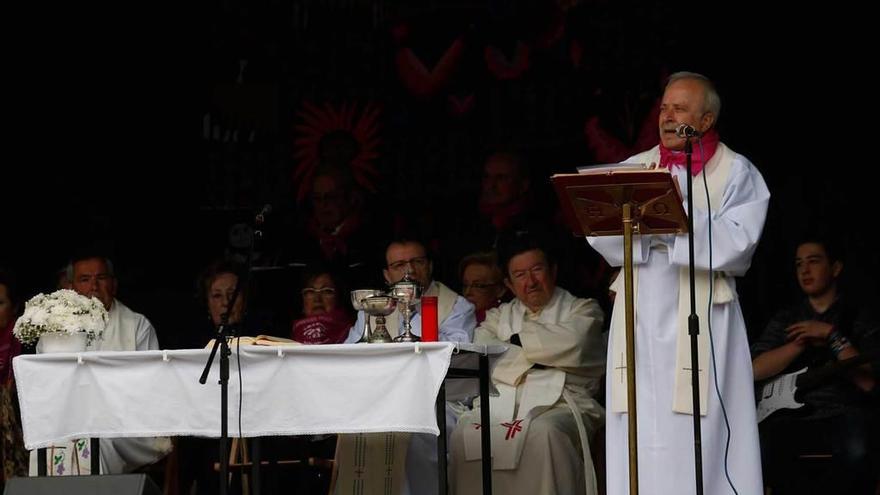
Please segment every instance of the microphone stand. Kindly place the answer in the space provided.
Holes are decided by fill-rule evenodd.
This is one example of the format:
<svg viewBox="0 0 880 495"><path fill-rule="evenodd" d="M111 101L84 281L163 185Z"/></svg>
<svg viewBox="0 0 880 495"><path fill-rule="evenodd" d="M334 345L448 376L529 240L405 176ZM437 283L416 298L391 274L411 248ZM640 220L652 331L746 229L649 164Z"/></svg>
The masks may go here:
<svg viewBox="0 0 880 495"><path fill-rule="evenodd" d="M685 145L684 150L686 158L687 192L688 199L687 204L689 261L690 313L688 319L688 332L690 336L692 397L693 404L692 408L694 435L696 495L703 495L703 479L700 413L700 393L699 382L698 349L699 320L696 313L694 248L693 195L692 160L693 149L690 135L685 135Z"/></svg>
<svg viewBox="0 0 880 495"><path fill-rule="evenodd" d="M227 338L236 336L235 325L229 325L230 313L233 309L243 287L249 287L251 268L253 262L254 248L257 236L262 237L262 231L256 228L252 237L245 268L243 275L244 281L239 278L233 291L229 298L226 311L221 314L221 319L208 360L199 380L199 384L205 384L218 348L220 349L220 358L219 383L221 390L221 429L219 449L220 467L220 495L227 495L229 475L229 446L228 423L228 393L229 369L229 358L231 352ZM256 218L255 224L260 225L265 221L262 212ZM240 317L243 321L246 309Z"/></svg>

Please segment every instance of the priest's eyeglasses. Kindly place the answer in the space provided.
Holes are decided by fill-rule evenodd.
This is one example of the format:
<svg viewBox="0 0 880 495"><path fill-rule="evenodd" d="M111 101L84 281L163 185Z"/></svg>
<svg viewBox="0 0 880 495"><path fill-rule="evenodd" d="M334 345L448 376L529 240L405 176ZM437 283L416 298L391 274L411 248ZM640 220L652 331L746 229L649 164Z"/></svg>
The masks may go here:
<svg viewBox="0 0 880 495"><path fill-rule="evenodd" d="M388 266L389 269L397 271L403 271L408 264L414 268L418 268L421 269L426 267L428 263L427 257L424 256L412 258L408 260L402 260L391 263Z"/></svg>
<svg viewBox="0 0 880 495"><path fill-rule="evenodd" d="M301 292L303 296L308 296L315 297L320 296L327 297L335 295L336 289L332 287L326 287L318 288L306 287L308 288L303 288Z"/></svg>

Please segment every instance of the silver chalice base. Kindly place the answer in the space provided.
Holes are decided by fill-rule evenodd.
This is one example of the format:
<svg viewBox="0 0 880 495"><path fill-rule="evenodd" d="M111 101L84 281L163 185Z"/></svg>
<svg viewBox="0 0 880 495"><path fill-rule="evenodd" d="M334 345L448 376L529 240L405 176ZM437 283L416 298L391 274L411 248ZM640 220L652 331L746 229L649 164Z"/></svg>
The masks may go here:
<svg viewBox="0 0 880 495"><path fill-rule="evenodd" d="M372 296L363 300L364 310L367 315L376 316L376 328L372 333L368 341L371 343L384 343L393 342L385 326L385 316L393 313L396 309L397 301L393 297L387 296Z"/></svg>

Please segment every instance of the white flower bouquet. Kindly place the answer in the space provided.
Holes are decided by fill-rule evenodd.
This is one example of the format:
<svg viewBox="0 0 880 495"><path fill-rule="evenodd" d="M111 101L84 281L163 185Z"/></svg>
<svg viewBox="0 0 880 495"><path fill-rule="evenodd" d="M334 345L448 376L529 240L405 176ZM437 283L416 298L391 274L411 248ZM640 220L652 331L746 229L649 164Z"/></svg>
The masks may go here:
<svg viewBox="0 0 880 495"><path fill-rule="evenodd" d="M26 345L36 342L43 334L52 332L85 333L89 343L96 339L100 339L109 317L108 312L98 298L83 296L72 290L66 289L60 289L47 295L40 293L27 301L23 315L16 321L13 331L14 336Z"/></svg>

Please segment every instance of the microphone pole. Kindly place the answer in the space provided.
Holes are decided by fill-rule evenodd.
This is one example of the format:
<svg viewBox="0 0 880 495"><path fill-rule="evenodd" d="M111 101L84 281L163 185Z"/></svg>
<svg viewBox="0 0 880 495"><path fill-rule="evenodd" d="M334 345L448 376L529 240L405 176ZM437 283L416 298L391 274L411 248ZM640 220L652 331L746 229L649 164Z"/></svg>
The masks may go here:
<svg viewBox="0 0 880 495"><path fill-rule="evenodd" d="M694 435L695 474L696 486L696 495L703 495L703 479L701 433L700 412L700 399L698 353L699 320L696 311L695 284L693 201L692 156L693 149L690 135L685 135L685 145L687 185L687 201L689 265L690 313L688 319L688 330L690 337L691 360L692 408ZM711 319L711 310L709 315Z"/></svg>
<svg viewBox="0 0 880 495"><path fill-rule="evenodd" d="M218 348L220 349L219 374L219 383L221 390L221 430L219 442L220 474L220 480L219 491L220 495L226 495L228 488L229 461L228 408L229 357L231 353L227 338L235 335L228 321L230 313L240 293L241 283L239 280L236 285L226 310L221 316L221 322L218 328L208 360L199 381L200 384L205 384Z"/></svg>
<svg viewBox="0 0 880 495"><path fill-rule="evenodd" d="M253 261L256 240L258 236L262 237L262 232L259 227L254 230L250 244L244 273L237 277L237 282L232 294L230 295L226 310L221 315L221 319L208 360L198 383L205 385L218 349L220 349L219 374L219 383L221 390L221 430L219 442L220 476L219 495L228 495L229 467L228 403L229 359L231 352L227 339L236 335L233 326L229 324L229 317L244 287L249 287L251 269ZM260 225L264 223L266 214L271 213L271 205L266 205L256 217L255 224ZM246 308L240 317L243 322L246 311Z"/></svg>

